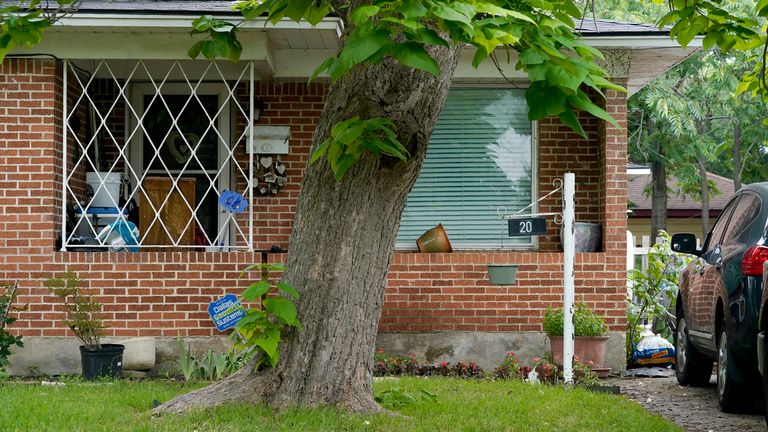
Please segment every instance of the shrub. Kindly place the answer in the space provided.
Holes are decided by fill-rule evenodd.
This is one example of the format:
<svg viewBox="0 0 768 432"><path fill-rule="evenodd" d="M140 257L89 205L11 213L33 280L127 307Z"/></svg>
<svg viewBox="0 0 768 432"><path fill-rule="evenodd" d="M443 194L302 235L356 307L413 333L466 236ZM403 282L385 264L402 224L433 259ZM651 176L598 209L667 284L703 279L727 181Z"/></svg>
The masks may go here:
<svg viewBox="0 0 768 432"><path fill-rule="evenodd" d="M607 329L603 318L596 314L583 302L576 303L573 317L574 331L575 336L595 337L607 334ZM543 326L544 330L548 335L555 336L563 336L564 315L563 308L548 308L543 321Z"/></svg>
<svg viewBox="0 0 768 432"><path fill-rule="evenodd" d="M8 358L11 354L10 347L13 346L23 347L22 336L14 336L6 329L17 320L9 316L9 313L14 310L13 303L16 298L16 292L18 285L16 282L12 286L0 287L0 298L0 375L4 375L4 372L9 363Z"/></svg>
<svg viewBox="0 0 768 432"><path fill-rule="evenodd" d="M86 348L96 349L101 347L100 339L103 334L104 326L99 316L101 312L101 304L95 302L92 296L84 291L81 285L81 281L74 272L67 272L61 277L56 277L46 280L45 285L51 293L60 298L63 303L64 315L63 324L70 328Z"/></svg>

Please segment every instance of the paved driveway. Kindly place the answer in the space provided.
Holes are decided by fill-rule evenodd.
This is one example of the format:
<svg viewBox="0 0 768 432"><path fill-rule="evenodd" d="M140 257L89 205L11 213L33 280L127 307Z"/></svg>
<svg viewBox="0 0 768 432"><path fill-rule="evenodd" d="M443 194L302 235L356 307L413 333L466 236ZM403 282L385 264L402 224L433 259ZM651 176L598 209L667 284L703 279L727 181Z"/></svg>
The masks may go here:
<svg viewBox="0 0 768 432"><path fill-rule="evenodd" d="M621 389L621 394L640 403L648 410L657 413L681 426L688 431L718 432L723 431L766 431L766 424L763 416L762 405L757 400L755 408L744 414L725 414L719 410L716 393L716 382L713 376L708 387L681 387L674 376L659 378L612 378L606 381L606 385L619 385Z"/></svg>

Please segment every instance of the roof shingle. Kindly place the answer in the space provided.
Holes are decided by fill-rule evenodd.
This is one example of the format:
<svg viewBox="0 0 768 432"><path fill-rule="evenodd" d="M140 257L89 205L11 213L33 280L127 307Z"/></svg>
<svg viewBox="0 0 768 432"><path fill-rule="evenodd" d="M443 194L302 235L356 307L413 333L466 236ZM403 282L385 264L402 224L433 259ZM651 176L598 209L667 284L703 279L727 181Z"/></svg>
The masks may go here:
<svg viewBox="0 0 768 432"><path fill-rule="evenodd" d="M651 210L651 197L644 194L645 190L651 180L651 175L642 175L633 179L628 182L628 199L637 206L632 210ZM676 210L701 210L701 204L695 200L692 196L681 194L676 180L672 178L667 181L668 192L667 211ZM710 210L722 210L735 191L733 181L727 178L712 173L708 173L708 179L714 183L720 192L718 195L710 198Z"/></svg>

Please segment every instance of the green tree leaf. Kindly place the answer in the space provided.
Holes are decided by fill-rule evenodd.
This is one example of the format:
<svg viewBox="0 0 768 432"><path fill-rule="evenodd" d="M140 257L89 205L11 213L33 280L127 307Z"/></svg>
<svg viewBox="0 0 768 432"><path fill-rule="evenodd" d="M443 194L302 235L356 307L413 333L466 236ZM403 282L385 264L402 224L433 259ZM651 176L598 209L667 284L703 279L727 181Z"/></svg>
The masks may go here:
<svg viewBox="0 0 768 432"><path fill-rule="evenodd" d="M379 12L380 8L379 6L371 5L367 5L358 7L350 13L350 19L356 26L360 26L364 24L368 19L375 15Z"/></svg>
<svg viewBox="0 0 768 432"><path fill-rule="evenodd" d="M296 327L301 327L297 319L297 313L295 305L288 299L283 297L269 297L262 302L267 312L278 318L286 324Z"/></svg>
<svg viewBox="0 0 768 432"><path fill-rule="evenodd" d="M296 289L291 285L287 283L281 281L277 283L277 289L285 293L298 300L300 297L300 295Z"/></svg>
<svg viewBox="0 0 768 432"><path fill-rule="evenodd" d="M408 42L396 45L395 46L393 56L399 63L418 69L426 71L435 76L439 76L440 72L440 69L437 63L426 51L421 44L413 42Z"/></svg>
<svg viewBox="0 0 768 432"><path fill-rule="evenodd" d="M252 283L242 294L242 297L249 301L255 301L268 293L270 286L268 281L263 280Z"/></svg>
<svg viewBox="0 0 768 432"><path fill-rule="evenodd" d="M525 95L529 108L529 119L536 120L544 118L549 116L558 115L568 109L566 103L567 95L555 87L548 87L540 82L534 82L526 91Z"/></svg>

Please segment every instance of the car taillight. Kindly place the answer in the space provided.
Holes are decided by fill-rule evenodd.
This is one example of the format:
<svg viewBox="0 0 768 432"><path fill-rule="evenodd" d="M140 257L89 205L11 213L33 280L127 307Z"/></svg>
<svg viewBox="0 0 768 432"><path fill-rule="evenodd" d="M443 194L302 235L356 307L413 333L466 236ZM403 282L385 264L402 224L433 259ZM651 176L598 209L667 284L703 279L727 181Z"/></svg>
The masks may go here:
<svg viewBox="0 0 768 432"><path fill-rule="evenodd" d="M768 259L768 247L760 246L753 246L748 249L743 256L742 267L742 276L754 276L763 277L763 265Z"/></svg>

